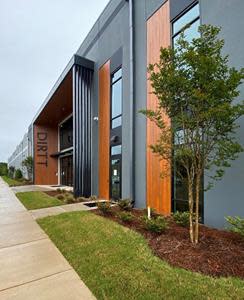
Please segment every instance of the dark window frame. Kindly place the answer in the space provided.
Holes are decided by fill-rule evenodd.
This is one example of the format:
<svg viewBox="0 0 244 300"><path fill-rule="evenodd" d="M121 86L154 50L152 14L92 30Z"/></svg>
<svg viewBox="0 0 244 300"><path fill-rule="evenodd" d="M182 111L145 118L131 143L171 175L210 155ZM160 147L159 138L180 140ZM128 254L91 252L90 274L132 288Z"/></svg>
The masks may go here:
<svg viewBox="0 0 244 300"><path fill-rule="evenodd" d="M123 103L123 99L122 88L121 91L121 114L117 115L113 117L112 114L112 108L113 98L112 90L113 92L113 87L117 82L121 81L121 85L123 88L123 78L122 69L122 65L119 66L119 67L115 69L111 75L111 78L110 83L111 81L110 87L110 91L111 99L110 104L111 102L110 109L110 130L117 128L115 126L113 129L112 125L113 121L119 118L121 118L121 125L120 125L117 127L122 126L122 120L123 110L123 106L122 101ZM120 70L121 70L121 76L114 81L112 80L113 76Z"/></svg>
<svg viewBox="0 0 244 300"><path fill-rule="evenodd" d="M123 95L122 91L123 87L123 73L122 64L121 64L111 73L110 78L110 129L110 134L116 129L122 127L123 104ZM120 141L118 142L113 142L112 145L110 141L110 157L109 176L109 180L110 198L112 198L112 161L118 159L116 160L120 160L120 186L119 184L120 192L120 199L122 195L122 150L123 152L122 146L122 142ZM113 85L114 85L121 80L121 114L117 115L114 117L112 117L113 101L112 96L113 98L112 90L113 92ZM121 153L119 154L112 154L112 148L117 146L121 146ZM120 118L121 118L121 125L114 127L112 125L113 121ZM121 76L119 77L114 81L113 82L113 77L120 69L121 71Z"/></svg>
<svg viewBox="0 0 244 300"><path fill-rule="evenodd" d="M59 124L58 128L59 128L58 132L59 138L59 150L62 151L73 147L74 146L73 133L73 115L71 115ZM67 125L68 123L68 127L64 127ZM71 138L71 141L69 141L69 138ZM65 141L66 137L68 139ZM70 123L72 124L69 124ZM69 134L70 133L72 134Z"/></svg>
<svg viewBox="0 0 244 300"><path fill-rule="evenodd" d="M200 4L198 3L200 2L196 1L185 10L182 13L172 20L171 24L172 40L172 45L174 48L174 38L182 33L185 29L186 25L189 25L189 29L196 21L200 20L200 5L199 8L199 15L193 19L193 20L188 23L175 33L173 33L173 26L175 22L179 20L179 19L185 15L192 9L196 6Z"/></svg>

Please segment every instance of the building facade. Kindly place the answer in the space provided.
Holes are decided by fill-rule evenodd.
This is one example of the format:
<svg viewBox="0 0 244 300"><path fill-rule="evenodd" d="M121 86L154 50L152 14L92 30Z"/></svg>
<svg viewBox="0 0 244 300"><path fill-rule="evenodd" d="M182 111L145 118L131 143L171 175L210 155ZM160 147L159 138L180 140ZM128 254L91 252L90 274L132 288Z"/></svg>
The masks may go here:
<svg viewBox="0 0 244 300"><path fill-rule="evenodd" d="M239 68L244 65L243 39L241 33L244 23L242 15L244 4L242 0L127 0L111 0L63 72L36 115L30 128L33 132L34 184L73 185L75 195L89 196L93 194L105 199L132 198L136 207L145 208L148 204L162 214L170 214L173 210L184 210L187 202L184 187L174 174L162 179L160 175L161 171L170 166L160 160L148 148L158 138L158 129L138 111L144 108L153 108L156 102L150 84L147 79L147 65L158 61L160 48L174 46L180 33L186 24L191 24L185 33L189 40L198 34L197 29L200 24L212 24L222 27L221 36L226 42L224 50L229 54L231 65ZM227 215L244 215L244 203L242 198L244 171L244 155L242 154L227 171L223 181L216 183L214 188L203 195L201 209L202 219L205 224L216 227L223 227ZM238 134L242 142L244 131L244 120L241 118ZM241 95L244 96L244 90L242 86ZM165 120L170 123L166 115Z"/></svg>
<svg viewBox="0 0 244 300"><path fill-rule="evenodd" d="M23 166L22 163L28 156L32 156L32 142L29 138L29 137L28 133L26 133L23 138L19 145L16 148L12 155L9 157L8 162L8 167L14 167L15 170L20 169L24 178L29 179L30 179L26 167Z"/></svg>

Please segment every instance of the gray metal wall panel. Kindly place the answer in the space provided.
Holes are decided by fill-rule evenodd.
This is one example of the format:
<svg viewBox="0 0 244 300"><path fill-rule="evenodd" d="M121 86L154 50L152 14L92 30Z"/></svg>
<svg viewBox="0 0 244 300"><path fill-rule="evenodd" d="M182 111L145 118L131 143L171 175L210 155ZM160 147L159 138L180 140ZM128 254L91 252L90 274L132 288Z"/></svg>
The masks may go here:
<svg viewBox="0 0 244 300"><path fill-rule="evenodd" d="M153 0L147 1L149 0L139 1L141 0L137 1L139 0L135 1L137 6L140 3L138 2L142 2L142 5L145 5L146 13L146 18L148 18L157 10L163 5L163 3L167 1L167 0ZM170 1L172 0L169 0Z"/></svg>
<svg viewBox="0 0 244 300"><path fill-rule="evenodd" d="M95 62L93 92L94 96L92 100L92 119L98 115L98 69L107 61L122 47L123 55L122 67L123 67L123 123L122 138L123 142L122 157L123 164L122 167L122 197L130 197L130 180L132 180L130 172L129 173L130 160L128 135L128 131L130 127L129 112L129 105L128 101L129 97L129 81L130 77L129 70L129 17L128 4L124 0L124 4L120 10L107 26L99 38L94 44L85 57ZM93 120L92 125L92 194L98 194L98 138L99 140L98 134L99 122ZM82 47L78 50L77 54L82 56L87 50Z"/></svg>
<svg viewBox="0 0 244 300"><path fill-rule="evenodd" d="M197 2L197 0L170 0L170 16L171 20L178 16L180 14L189 6L195 2Z"/></svg>
<svg viewBox="0 0 244 300"><path fill-rule="evenodd" d="M146 119L143 115L139 113L139 110L146 107L147 99L147 65L146 67L147 59L147 50L146 31L147 27L146 20L148 15L148 11L149 1L135 1L135 20L134 18L136 32L135 37L135 79L134 83L135 95L135 110L134 114L135 122L135 163L135 201L136 207L140 207L145 208L146 204ZM155 8L155 0L153 5L151 1L151 5L150 12L151 12L153 6Z"/></svg>
<svg viewBox="0 0 244 300"><path fill-rule="evenodd" d="M201 18L202 23L217 25L222 27L221 35L220 36L225 39L224 53L229 54L230 55L229 60L231 66L235 66L237 68L244 67L244 41L243 37L244 31L244 20L243 16L244 8L244 0L200 0ZM205 207L204 212L206 224L215 227L223 227L225 223L224 217L228 215L240 215L244 217L243 185L244 179L244 154L241 154L240 158L233 163L231 168L227 169L226 174L221 182L217 182L212 190L205 193ZM241 142L243 145L244 127L244 117L239 122L240 128L238 131L238 135ZM244 99L244 85L242 85L240 99Z"/></svg>
<svg viewBox="0 0 244 300"><path fill-rule="evenodd" d="M91 194L91 109L92 77L93 71L84 67L79 66L75 65L73 69L73 125L74 123L73 129L74 151L73 150L74 173L74 192L75 196L82 196L89 197Z"/></svg>

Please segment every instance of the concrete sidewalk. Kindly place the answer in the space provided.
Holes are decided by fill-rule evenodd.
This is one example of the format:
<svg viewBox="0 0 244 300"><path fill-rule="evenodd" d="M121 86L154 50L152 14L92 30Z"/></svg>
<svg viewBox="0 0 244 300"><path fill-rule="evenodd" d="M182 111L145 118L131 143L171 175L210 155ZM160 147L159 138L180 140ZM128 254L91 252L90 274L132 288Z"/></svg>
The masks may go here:
<svg viewBox="0 0 244 300"><path fill-rule="evenodd" d="M38 225L33 219L31 215L18 200L13 192L0 177L0 300L65 300L69 299L72 300L87 300L95 298L63 256Z"/></svg>

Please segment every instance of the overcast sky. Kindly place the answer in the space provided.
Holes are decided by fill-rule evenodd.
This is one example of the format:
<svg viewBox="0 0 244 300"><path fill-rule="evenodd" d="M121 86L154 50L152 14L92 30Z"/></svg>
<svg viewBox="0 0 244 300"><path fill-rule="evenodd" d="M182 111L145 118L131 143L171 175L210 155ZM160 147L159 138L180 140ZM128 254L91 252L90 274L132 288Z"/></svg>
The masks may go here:
<svg viewBox="0 0 244 300"><path fill-rule="evenodd" d="M35 114L55 82L72 56L76 51L83 40L108 2L107 0L0 0L0 161L7 161L7 159L21 140Z"/></svg>

